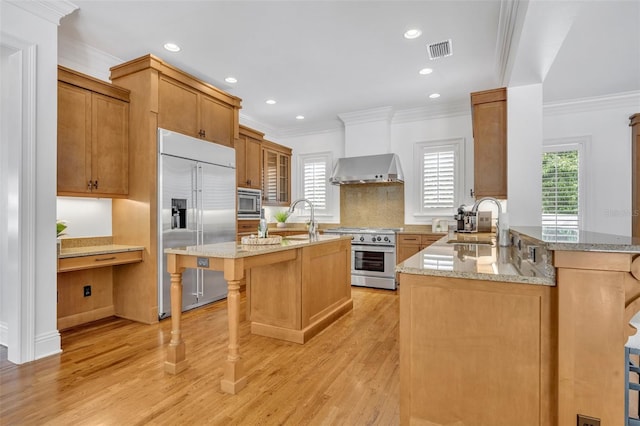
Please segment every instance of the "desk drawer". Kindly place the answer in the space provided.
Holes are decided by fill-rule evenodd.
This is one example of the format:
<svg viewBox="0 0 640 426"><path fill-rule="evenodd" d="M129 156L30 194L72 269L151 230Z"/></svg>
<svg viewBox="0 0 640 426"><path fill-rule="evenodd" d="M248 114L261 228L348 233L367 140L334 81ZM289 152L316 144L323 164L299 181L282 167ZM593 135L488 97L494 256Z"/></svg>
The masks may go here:
<svg viewBox="0 0 640 426"><path fill-rule="evenodd" d="M135 250L137 251L132 251L109 253L97 255L62 258L58 261L58 272L64 272L115 265L139 262L142 261L142 250Z"/></svg>

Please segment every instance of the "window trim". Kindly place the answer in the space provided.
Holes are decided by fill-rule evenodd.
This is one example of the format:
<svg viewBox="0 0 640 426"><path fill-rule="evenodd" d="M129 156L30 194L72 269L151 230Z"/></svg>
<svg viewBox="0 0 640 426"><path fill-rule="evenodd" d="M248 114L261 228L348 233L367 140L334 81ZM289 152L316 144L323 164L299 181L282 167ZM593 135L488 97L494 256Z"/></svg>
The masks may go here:
<svg viewBox="0 0 640 426"><path fill-rule="evenodd" d="M414 197L416 201L416 210L413 215L415 217L433 217L450 216L454 214L458 206L462 203L464 190L465 172L464 166L465 162L465 139L461 137L417 142L414 145L414 167L416 179L416 188L414 192ZM425 150L435 151L443 148L453 148L454 152L454 199L452 208L435 208L425 209L423 206L423 178L424 174L423 165L423 154Z"/></svg>
<svg viewBox="0 0 640 426"><path fill-rule="evenodd" d="M333 196L329 182L329 177L333 169L333 153L329 151L325 151L323 152L319 152L302 154L298 154L298 172L299 182L298 186L300 197L304 197L305 186L304 173L305 164L314 159L320 159L324 161L326 165L325 172L326 176L325 189L325 209L315 209L314 214L317 216L332 216L333 202ZM300 209L298 214L298 208L296 208L296 215L303 217L310 217L310 211L307 205L300 204Z"/></svg>
<svg viewBox="0 0 640 426"><path fill-rule="evenodd" d="M587 148L590 137L585 136L580 137L573 137L553 139L546 139L543 141L542 154L549 152L559 152L577 150L579 163L578 170L578 208L579 212L578 217L578 230L586 229L587 203L586 196L588 183L587 183L585 170L588 159ZM542 206L541 204L540 217L542 221ZM541 160L540 167L542 167L542 155ZM539 195L542 197L542 193Z"/></svg>

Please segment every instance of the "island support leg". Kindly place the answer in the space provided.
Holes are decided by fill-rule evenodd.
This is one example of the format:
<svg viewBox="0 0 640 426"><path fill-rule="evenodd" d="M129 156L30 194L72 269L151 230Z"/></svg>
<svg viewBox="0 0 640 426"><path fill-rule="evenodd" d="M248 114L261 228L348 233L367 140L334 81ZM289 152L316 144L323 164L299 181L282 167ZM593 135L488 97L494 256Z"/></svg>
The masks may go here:
<svg viewBox="0 0 640 426"><path fill-rule="evenodd" d="M235 262L229 259L225 264L225 277L228 283L228 293L227 297L229 338L228 351L227 358L224 365L224 375L221 381L221 388L225 393L235 394L245 387L247 382L247 377L244 371L242 360L240 356L239 345L240 302L240 285L244 274L242 262Z"/></svg>
<svg viewBox="0 0 640 426"><path fill-rule="evenodd" d="M181 321L182 299L182 272L184 269L176 271L175 264L175 255L168 255L168 270L170 271L171 287L171 309L172 313L171 318L172 329L171 334L171 340L167 350L167 355L165 363L165 371L172 374L176 374L186 369L188 365L186 358L186 353L185 344L181 336Z"/></svg>

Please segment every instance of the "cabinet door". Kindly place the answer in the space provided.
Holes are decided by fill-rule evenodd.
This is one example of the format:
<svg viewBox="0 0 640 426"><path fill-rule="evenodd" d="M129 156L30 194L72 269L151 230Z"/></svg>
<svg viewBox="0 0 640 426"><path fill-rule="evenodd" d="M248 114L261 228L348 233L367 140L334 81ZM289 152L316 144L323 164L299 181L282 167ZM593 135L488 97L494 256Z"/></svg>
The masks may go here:
<svg viewBox="0 0 640 426"><path fill-rule="evenodd" d="M199 135L205 140L227 146L233 147L234 143L234 135L233 126L234 122L233 115L234 113L233 108L218 101L204 94L200 94L200 130L203 132Z"/></svg>
<svg viewBox="0 0 640 426"><path fill-rule="evenodd" d="M58 122L57 175L57 192L61 195L68 193L90 193L89 181L91 180L91 92L66 83L58 82Z"/></svg>
<svg viewBox="0 0 640 426"><path fill-rule="evenodd" d="M278 156L278 203L289 204L290 202L290 157L286 155L280 154Z"/></svg>
<svg viewBox="0 0 640 426"><path fill-rule="evenodd" d="M118 195L128 195L128 131L129 103L95 93L92 96L92 178L94 182L93 194Z"/></svg>
<svg viewBox="0 0 640 426"><path fill-rule="evenodd" d="M411 244L402 244L397 247L396 263L400 263L419 252L420 250L420 246Z"/></svg>
<svg viewBox="0 0 640 426"><path fill-rule="evenodd" d="M262 183L263 187L262 189L263 205L278 205L278 193L277 189L278 179L278 154L274 151L263 149L263 176Z"/></svg>
<svg viewBox="0 0 640 426"><path fill-rule="evenodd" d="M161 76L159 80L159 103L158 126L166 129L171 130L194 137L199 137L198 113L199 93L188 87L165 76Z"/></svg>
<svg viewBox="0 0 640 426"><path fill-rule="evenodd" d="M472 94L473 114L474 158L474 185L476 198L490 196L502 199L507 199L507 142L506 138L507 116L506 91L502 89L493 91L481 92L476 95ZM497 98L497 100L484 102L485 98Z"/></svg>
<svg viewBox="0 0 640 426"><path fill-rule="evenodd" d="M263 149L263 177L262 181L263 195L263 205L290 205L290 156L286 154L268 149Z"/></svg>
<svg viewBox="0 0 640 426"><path fill-rule="evenodd" d="M245 160L245 175L248 187L256 189L261 189L262 185L261 178L262 172L261 149L261 145L260 141L247 136L245 150L246 155Z"/></svg>

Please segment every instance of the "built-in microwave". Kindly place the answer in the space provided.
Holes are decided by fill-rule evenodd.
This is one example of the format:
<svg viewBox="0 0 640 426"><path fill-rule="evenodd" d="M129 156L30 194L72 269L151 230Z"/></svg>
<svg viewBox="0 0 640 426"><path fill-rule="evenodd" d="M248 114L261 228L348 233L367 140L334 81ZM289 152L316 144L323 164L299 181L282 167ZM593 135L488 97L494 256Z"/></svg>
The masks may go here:
<svg viewBox="0 0 640 426"><path fill-rule="evenodd" d="M238 188L238 196L237 200L238 210L238 219L260 219L261 209L261 190L246 188Z"/></svg>

